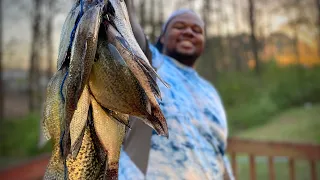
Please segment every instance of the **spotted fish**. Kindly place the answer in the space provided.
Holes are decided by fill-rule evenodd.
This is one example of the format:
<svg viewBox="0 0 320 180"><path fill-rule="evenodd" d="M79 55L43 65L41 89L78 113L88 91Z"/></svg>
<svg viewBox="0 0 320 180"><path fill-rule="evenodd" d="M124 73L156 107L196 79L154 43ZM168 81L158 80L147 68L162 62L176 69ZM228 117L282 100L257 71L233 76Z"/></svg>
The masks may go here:
<svg viewBox="0 0 320 180"><path fill-rule="evenodd" d="M77 0L67 17L62 29L59 50L57 70L47 87L47 94L43 114L43 127L46 137L53 140L53 148L52 155L45 174L44 179L117 179L118 173L118 166L121 146L125 135L126 126L129 126L129 116L136 116L156 131L159 135L168 136L168 128L164 117L155 98L162 98L156 82L156 77L160 78L150 64L133 35L125 3L121 0ZM162 81L167 86L166 82Z"/></svg>

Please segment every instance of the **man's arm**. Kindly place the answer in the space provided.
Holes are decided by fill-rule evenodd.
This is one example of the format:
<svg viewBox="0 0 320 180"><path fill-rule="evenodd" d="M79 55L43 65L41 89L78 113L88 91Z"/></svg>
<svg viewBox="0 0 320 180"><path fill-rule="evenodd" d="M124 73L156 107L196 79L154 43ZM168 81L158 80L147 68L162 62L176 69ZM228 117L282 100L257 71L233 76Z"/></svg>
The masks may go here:
<svg viewBox="0 0 320 180"><path fill-rule="evenodd" d="M125 0L125 2L127 6L129 17L133 32L136 39L141 48L149 60L150 62L151 60L151 53L148 46L148 41L145 34L143 30L138 22L138 21L134 7L133 0Z"/></svg>

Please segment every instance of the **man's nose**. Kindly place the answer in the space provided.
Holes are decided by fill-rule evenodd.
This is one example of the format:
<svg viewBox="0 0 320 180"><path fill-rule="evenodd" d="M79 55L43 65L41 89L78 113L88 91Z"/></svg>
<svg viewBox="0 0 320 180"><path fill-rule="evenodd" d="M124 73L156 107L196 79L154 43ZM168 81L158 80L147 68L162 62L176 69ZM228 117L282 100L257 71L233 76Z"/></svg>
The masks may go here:
<svg viewBox="0 0 320 180"><path fill-rule="evenodd" d="M194 36L193 31L191 27L188 27L184 29L183 34L183 35L188 36L193 36L193 34Z"/></svg>

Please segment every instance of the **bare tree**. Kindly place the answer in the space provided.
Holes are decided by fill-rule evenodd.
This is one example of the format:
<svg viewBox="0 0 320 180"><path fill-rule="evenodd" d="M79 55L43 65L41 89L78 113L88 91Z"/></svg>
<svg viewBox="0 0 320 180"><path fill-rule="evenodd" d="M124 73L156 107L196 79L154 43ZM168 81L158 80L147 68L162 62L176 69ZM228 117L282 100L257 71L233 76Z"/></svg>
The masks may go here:
<svg viewBox="0 0 320 180"><path fill-rule="evenodd" d="M241 59L241 54L239 50L241 43L240 45L240 41L236 40L236 38L239 33L238 33L240 28L239 13L239 1L237 0L233 0L232 5L233 12L235 16L234 21L234 39L231 43L231 47L233 50L233 54L232 58L234 59L235 63L235 69L236 71L240 71L242 70L241 63L242 57Z"/></svg>
<svg viewBox="0 0 320 180"><path fill-rule="evenodd" d="M0 1L0 119L1 121L4 117L4 97L3 82L2 75L3 71L2 62L3 61L2 58L3 54L2 53L2 30L3 26L2 24L3 16L2 1Z"/></svg>
<svg viewBox="0 0 320 180"><path fill-rule="evenodd" d="M208 26L209 28L211 25L210 18L212 10L212 0L204 0L202 10L202 18L205 24L205 34L207 39Z"/></svg>
<svg viewBox="0 0 320 180"><path fill-rule="evenodd" d="M159 27L161 28L164 22L164 5L162 0L160 0L158 1L159 7L159 19L158 17L159 21Z"/></svg>
<svg viewBox="0 0 320 180"><path fill-rule="evenodd" d="M308 4L304 4L304 1L298 0L287 0L278 5L278 8L273 9L273 12L277 12L279 14L284 14L287 16L288 20L288 24L291 29L292 29L293 33L293 50L296 57L296 63L299 64L301 63L300 57L299 44L300 40L299 39L299 34L300 28L304 27L308 28L312 28L312 26L310 20L307 16L306 12L308 11Z"/></svg>
<svg viewBox="0 0 320 180"><path fill-rule="evenodd" d="M139 3L140 10L139 8L140 12L140 24L143 30L144 29L146 28L146 0L140 0L140 5Z"/></svg>
<svg viewBox="0 0 320 180"><path fill-rule="evenodd" d="M47 68L46 73L47 79L50 79L52 75L52 71L53 67L52 68L53 58L53 42L52 38L53 26L54 17L56 9L55 6L56 1L52 0L46 0L47 9L46 14L47 15L46 20L45 30L47 47Z"/></svg>
<svg viewBox="0 0 320 180"><path fill-rule="evenodd" d="M318 16L317 19L317 23L316 21L318 28L318 55L320 59L320 0L315 0L317 9Z"/></svg>
<svg viewBox="0 0 320 180"><path fill-rule="evenodd" d="M255 70L258 75L260 74L260 62L258 52L258 45L255 32L256 27L256 23L255 18L256 18L255 9L255 1L253 0L248 0L249 6L249 14L250 30L251 46L254 59L255 63Z"/></svg>
<svg viewBox="0 0 320 180"><path fill-rule="evenodd" d="M196 1L193 0L187 0L189 8L192 9L194 9L195 5L194 7L194 2Z"/></svg>
<svg viewBox="0 0 320 180"><path fill-rule="evenodd" d="M155 42L156 37L156 33L157 25L155 19L156 18L155 15L155 8L156 4L155 0L151 0L150 7L150 16L149 16L150 18L149 23L151 27L151 29L150 38L152 42Z"/></svg>
<svg viewBox="0 0 320 180"><path fill-rule="evenodd" d="M41 10L42 0L33 0L33 6L34 12L32 22L32 29L31 50L30 60L29 75L29 111L31 112L35 111L38 106L39 106L38 91L40 89L39 80L39 62L40 58L41 40L41 23L42 17Z"/></svg>

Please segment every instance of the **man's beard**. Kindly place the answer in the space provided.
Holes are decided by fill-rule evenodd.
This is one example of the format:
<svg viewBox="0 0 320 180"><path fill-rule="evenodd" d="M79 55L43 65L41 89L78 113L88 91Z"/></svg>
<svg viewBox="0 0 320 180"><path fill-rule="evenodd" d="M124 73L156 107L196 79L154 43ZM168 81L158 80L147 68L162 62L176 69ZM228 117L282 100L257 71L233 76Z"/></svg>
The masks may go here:
<svg viewBox="0 0 320 180"><path fill-rule="evenodd" d="M182 53L178 52L175 50L173 51L167 52L167 55L173 58L183 64L188 66L193 67L193 65L194 65L196 61L199 56L197 53L189 54Z"/></svg>

